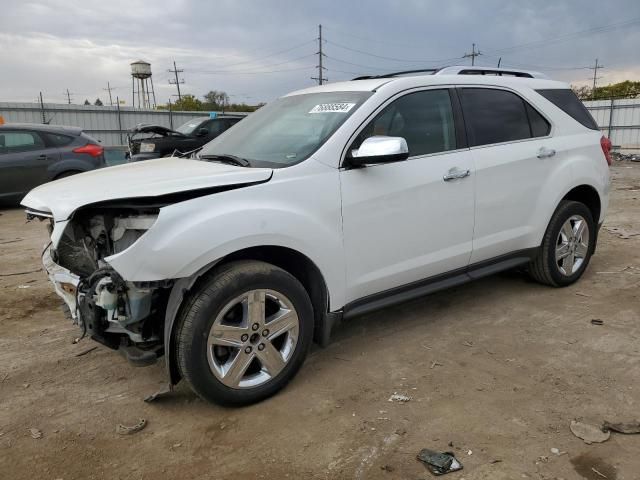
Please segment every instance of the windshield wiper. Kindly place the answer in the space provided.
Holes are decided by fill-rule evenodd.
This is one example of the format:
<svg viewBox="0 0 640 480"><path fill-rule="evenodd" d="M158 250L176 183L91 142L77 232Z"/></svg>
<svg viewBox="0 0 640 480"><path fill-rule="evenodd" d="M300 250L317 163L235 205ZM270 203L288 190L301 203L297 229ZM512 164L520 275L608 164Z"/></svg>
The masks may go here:
<svg viewBox="0 0 640 480"><path fill-rule="evenodd" d="M233 155L229 154L208 154L203 155L199 155L199 159L204 160L210 160L217 161L223 163L227 163L245 167L250 167L251 163L247 159Z"/></svg>

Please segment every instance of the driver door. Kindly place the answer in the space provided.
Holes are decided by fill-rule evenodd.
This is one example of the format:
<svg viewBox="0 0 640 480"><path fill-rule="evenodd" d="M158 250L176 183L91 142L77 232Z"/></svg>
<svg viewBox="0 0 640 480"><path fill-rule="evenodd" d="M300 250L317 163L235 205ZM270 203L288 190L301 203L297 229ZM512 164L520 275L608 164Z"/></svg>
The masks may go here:
<svg viewBox="0 0 640 480"><path fill-rule="evenodd" d="M474 163L466 142L466 135L455 126L462 125L456 93L446 88L415 91L399 96L384 107L356 138L348 151L356 149L367 136L382 135L406 138L410 157L404 161L373 165L356 169L344 169L340 171L343 209L343 229L348 290L347 301L353 301L428 278L467 267L471 256L474 221Z"/></svg>

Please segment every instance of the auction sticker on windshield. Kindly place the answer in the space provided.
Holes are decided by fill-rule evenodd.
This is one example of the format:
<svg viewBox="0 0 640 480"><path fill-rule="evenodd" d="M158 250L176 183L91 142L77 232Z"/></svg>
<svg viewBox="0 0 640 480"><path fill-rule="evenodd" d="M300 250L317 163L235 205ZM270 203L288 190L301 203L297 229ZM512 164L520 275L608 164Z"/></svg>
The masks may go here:
<svg viewBox="0 0 640 480"><path fill-rule="evenodd" d="M325 104L319 104L313 107L308 113L346 113L350 111L355 105L355 103L329 103Z"/></svg>

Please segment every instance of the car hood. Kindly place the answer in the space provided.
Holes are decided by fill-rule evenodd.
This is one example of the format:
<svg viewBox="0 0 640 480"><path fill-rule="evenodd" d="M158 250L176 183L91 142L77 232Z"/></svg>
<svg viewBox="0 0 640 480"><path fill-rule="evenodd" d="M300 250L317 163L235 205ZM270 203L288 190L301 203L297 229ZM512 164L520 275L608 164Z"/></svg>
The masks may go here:
<svg viewBox="0 0 640 480"><path fill-rule="evenodd" d="M28 210L52 215L56 222L68 219L75 210L83 206L113 200L158 197L169 194L221 187L237 186L270 180L273 169L263 168L249 168L192 159L176 158L171 157L149 161L132 163L90 171L61 179L39 186L28 193L21 202Z"/></svg>
<svg viewBox="0 0 640 480"><path fill-rule="evenodd" d="M171 135L186 136L179 132L166 127L160 125L150 124L138 124L133 128L129 131L133 134L147 133L151 133L160 135L165 136Z"/></svg>

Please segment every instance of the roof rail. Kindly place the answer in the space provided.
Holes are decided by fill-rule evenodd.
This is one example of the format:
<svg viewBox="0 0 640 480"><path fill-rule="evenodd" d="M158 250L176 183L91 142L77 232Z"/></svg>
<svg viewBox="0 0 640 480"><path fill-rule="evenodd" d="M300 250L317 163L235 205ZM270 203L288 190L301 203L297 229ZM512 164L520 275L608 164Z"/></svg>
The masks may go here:
<svg viewBox="0 0 640 480"><path fill-rule="evenodd" d="M357 77L351 80L375 79L384 78L389 78L403 75L407 75L419 73L426 74L434 74L439 70L436 68L429 68L427 69L421 69L402 71L385 74L377 75L369 75Z"/></svg>
<svg viewBox="0 0 640 480"><path fill-rule="evenodd" d="M438 75L482 75L505 76L509 76L527 78L540 78L549 79L545 74L535 71L516 69L496 68L488 67L450 66L439 69L436 73Z"/></svg>
<svg viewBox="0 0 640 480"><path fill-rule="evenodd" d="M421 69L402 71L392 73L377 75L367 75L354 78L352 80L376 79L398 77L398 76L416 74L441 75L483 75L508 76L526 78L536 78L549 79L546 75L540 72L514 69L466 66L447 66L449 67Z"/></svg>

